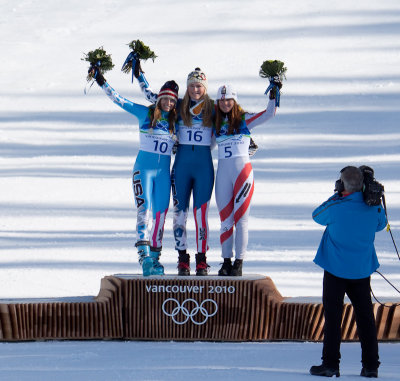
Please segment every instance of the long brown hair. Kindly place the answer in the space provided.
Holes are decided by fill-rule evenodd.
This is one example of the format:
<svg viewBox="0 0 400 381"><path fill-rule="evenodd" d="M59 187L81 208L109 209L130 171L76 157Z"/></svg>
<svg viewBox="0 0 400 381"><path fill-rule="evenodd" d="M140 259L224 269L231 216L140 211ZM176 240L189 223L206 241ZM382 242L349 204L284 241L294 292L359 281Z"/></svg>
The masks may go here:
<svg viewBox="0 0 400 381"><path fill-rule="evenodd" d="M216 110L215 125L217 134L219 134L221 129L222 123L227 115L228 120L228 124L229 124L227 133L230 135L235 133L239 131L242 120L243 115L245 112L238 103L234 99L234 104L231 110L226 115L221 111L219 107L218 101L217 100Z"/></svg>
<svg viewBox="0 0 400 381"><path fill-rule="evenodd" d="M158 120L160 120L162 116L160 102L158 102L155 107L150 107L151 128L155 126ZM176 105L174 108L170 110L168 115L169 131L172 134L176 133L175 132L175 123L177 119L177 115Z"/></svg>
<svg viewBox="0 0 400 381"><path fill-rule="evenodd" d="M204 94L201 99L204 100L202 111L202 122L203 126L208 127L213 127L213 115L214 103L207 94ZM187 90L181 103L180 108L180 115L183 121L186 126L191 127L192 125L192 115L190 112L190 98Z"/></svg>

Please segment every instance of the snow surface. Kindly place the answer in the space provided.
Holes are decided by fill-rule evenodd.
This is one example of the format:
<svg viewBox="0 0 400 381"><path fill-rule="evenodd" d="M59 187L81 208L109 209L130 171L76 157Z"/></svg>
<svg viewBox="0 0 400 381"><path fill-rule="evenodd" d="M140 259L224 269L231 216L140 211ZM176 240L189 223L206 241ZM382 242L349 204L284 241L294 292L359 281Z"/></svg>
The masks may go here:
<svg viewBox="0 0 400 381"><path fill-rule="evenodd" d="M118 273L140 273L134 245L135 213L130 181L131 171L138 148L137 121L111 103L95 85L86 97L83 93L87 66L81 59L86 52L102 45L111 55L117 67L105 76L113 87L128 98L145 104L137 86L119 69L129 51L127 44L134 39L141 39L159 55L154 64L149 60L143 67L155 91L168 79L176 79L183 95L187 73L198 65L208 74L209 93L213 96L221 84L230 83L237 87L240 102L247 111L261 111L267 102L263 94L268 83L257 75L261 64L265 59L279 59L285 62L288 72L277 117L264 128L258 128L253 135L260 148L253 160L256 186L250 218L250 242L244 270L247 274L263 274L271 277L282 294L289 297L321 297L322 271L312 261L323 230L310 219L311 211L330 195L341 168L347 165L368 164L374 168L377 179L385 185L389 219L395 240L399 237L400 215L399 145L400 65L400 3L396 0L311 1L283 0L277 2L228 0L173 0L166 2L159 0L78 0L16 0L0 3L1 62L0 103L0 298L53 298L97 295L102 277ZM321 344L299 343L39 342L37 343L0 343L0 378L6 380L102 380L243 379L300 380L313 378L307 374L309 366L320 362ZM382 273L399 287L400 267L389 233L382 232L377 235L376 244ZM381 378L389 380L399 379L400 344L381 344ZM212 273L217 273L220 261L218 214L213 197L209 218L211 239L208 257ZM342 378L359 379L359 343L343 344ZM173 248L171 212L167 218L162 260L169 275L176 273L176 254ZM398 300L398 294L379 275L373 274L372 286L375 294L387 300ZM190 244L193 252L194 219L189 218Z"/></svg>

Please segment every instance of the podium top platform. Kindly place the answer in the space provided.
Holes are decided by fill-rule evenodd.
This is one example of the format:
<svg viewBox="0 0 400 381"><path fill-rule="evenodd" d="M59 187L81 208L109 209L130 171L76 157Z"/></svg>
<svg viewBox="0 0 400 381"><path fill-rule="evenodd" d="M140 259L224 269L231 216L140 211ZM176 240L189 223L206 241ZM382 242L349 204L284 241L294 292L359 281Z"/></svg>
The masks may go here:
<svg viewBox="0 0 400 381"><path fill-rule="evenodd" d="M245 281L249 281L262 280L268 278L267 276L259 274L252 274L244 275L239 277L233 276L220 276L216 275L200 276L193 275L193 276L164 275L163 276L153 275L144 277L144 276L137 274L115 274L114 277L126 280L193 280L197 281L206 280L214 280L212 281L219 280L226 280Z"/></svg>

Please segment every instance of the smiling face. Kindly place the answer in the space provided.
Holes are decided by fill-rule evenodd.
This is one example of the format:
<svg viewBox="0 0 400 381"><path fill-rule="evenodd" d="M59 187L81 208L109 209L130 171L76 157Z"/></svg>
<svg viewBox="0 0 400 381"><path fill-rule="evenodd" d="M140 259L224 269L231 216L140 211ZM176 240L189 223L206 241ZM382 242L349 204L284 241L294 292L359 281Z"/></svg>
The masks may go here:
<svg viewBox="0 0 400 381"><path fill-rule="evenodd" d="M160 107L164 112L168 112L175 108L176 102L170 98L166 97L162 97L159 102L160 102Z"/></svg>
<svg viewBox="0 0 400 381"><path fill-rule="evenodd" d="M200 99L206 92L205 88L202 84L198 83L194 82L196 83L190 83L187 88L188 93L191 100L196 101L200 100Z"/></svg>
<svg viewBox="0 0 400 381"><path fill-rule="evenodd" d="M226 114L227 113L229 113L232 109L235 103L234 99L221 99L218 101L218 105L221 111Z"/></svg>

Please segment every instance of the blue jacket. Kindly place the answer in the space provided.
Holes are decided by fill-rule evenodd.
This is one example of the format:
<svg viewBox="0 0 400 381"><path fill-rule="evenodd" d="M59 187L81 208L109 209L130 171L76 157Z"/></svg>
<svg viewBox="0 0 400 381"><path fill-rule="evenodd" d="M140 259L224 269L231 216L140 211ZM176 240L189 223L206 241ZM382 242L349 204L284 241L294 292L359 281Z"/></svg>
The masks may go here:
<svg viewBox="0 0 400 381"><path fill-rule="evenodd" d="M369 277L379 266L374 244L375 237L375 233L385 228L387 222L384 210L382 206L369 206L364 203L362 192L355 192L345 197L341 197L337 194L334 195L321 205L315 209L312 215L314 221L322 225L327 226L322 237L314 262L328 272L338 277L348 279L359 279Z"/></svg>

